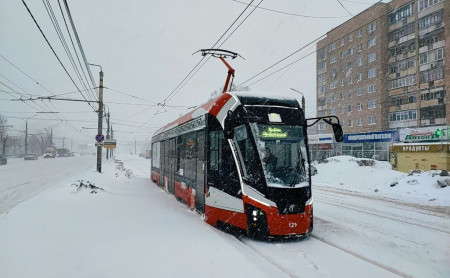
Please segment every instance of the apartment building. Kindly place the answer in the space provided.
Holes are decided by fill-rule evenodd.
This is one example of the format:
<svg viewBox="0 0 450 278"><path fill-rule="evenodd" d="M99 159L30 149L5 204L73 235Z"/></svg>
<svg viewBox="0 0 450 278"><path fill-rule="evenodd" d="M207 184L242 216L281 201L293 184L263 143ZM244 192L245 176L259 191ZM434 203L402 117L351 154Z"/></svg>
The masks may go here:
<svg viewBox="0 0 450 278"><path fill-rule="evenodd" d="M415 128L437 126L448 126L450 122L450 99L445 89L450 85L450 64L448 56L450 52L450 1L438 0L394 0L388 3L379 2L327 33L326 37L317 43L317 116L335 115L339 117L345 134L386 131L402 128ZM330 128L322 122L318 127L318 133L331 133Z"/></svg>

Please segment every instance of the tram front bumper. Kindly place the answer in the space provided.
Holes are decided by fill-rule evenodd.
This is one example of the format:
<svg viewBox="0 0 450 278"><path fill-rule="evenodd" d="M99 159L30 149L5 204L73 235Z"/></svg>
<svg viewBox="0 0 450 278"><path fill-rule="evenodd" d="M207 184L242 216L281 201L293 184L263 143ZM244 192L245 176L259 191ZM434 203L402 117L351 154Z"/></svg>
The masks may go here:
<svg viewBox="0 0 450 278"><path fill-rule="evenodd" d="M267 221L269 230L269 234L275 236L282 236L301 235L306 234L309 230L311 225L312 215L312 204L305 207L304 213L296 214L267 214Z"/></svg>

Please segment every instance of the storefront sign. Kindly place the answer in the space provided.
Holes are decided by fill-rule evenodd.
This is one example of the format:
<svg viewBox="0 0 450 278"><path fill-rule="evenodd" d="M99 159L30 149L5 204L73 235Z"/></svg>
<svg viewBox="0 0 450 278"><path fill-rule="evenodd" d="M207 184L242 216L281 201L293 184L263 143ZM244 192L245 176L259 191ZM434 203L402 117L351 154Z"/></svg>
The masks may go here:
<svg viewBox="0 0 450 278"><path fill-rule="evenodd" d="M437 126L435 127L418 128L412 129L408 128L400 130L400 141L405 142L410 142L433 141L446 141L448 137L448 126Z"/></svg>
<svg viewBox="0 0 450 278"><path fill-rule="evenodd" d="M398 131L396 130L394 131L386 131L367 133L366 133L344 134L344 143L356 143L377 142L385 142L398 141Z"/></svg>
<svg viewBox="0 0 450 278"><path fill-rule="evenodd" d="M395 145L390 147L392 152L445 152L450 152L450 144L444 143L445 144L435 143L431 143L429 144L403 144Z"/></svg>
<svg viewBox="0 0 450 278"><path fill-rule="evenodd" d="M334 142L334 138L332 134L319 134L315 135L308 135L308 140L309 144L330 144Z"/></svg>

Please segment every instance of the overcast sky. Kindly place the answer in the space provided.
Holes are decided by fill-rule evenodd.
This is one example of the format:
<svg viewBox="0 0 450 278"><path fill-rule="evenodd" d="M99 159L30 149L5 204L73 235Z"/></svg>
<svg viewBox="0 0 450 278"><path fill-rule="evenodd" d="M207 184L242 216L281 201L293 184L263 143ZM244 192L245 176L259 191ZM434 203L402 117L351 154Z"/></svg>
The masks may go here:
<svg viewBox="0 0 450 278"><path fill-rule="evenodd" d="M162 107L157 105L168 97L202 58L201 53L192 54L200 49L212 47L242 12L250 1L212 0L165 1L161 0L95 1L71 0L68 4L88 62L101 65L104 73L104 100L109 108L118 145L130 147L135 138L140 143L148 141L155 130L188 111L186 107L197 106L206 101L212 92L224 86L227 70L220 60L212 58ZM97 116L87 103L62 101L10 101L15 98L29 98L29 94L37 96L46 96L66 94L59 97L78 99L84 99L60 64L37 27L21 0L0 0L0 113L7 118L13 135L23 134L25 123L24 119L29 117L29 133L36 133L45 128L53 126L55 137L71 138L74 144L93 143L97 130ZM239 85L285 57L324 35L331 29L351 18L348 12L355 15L378 1L374 0L340 1L347 11L335 0L302 1L298 0L265 0L227 40L222 43L255 7L250 7L219 42L220 48L236 52L245 57L227 61L236 69L234 84ZM289 88L295 88L305 94L307 116L315 117L315 53L260 81L260 79L314 51L316 47L314 42L286 60L243 85L250 86L251 91L264 91L301 98L300 94L292 92ZM78 64L57 0L33 1L27 0L26 3L56 53L79 88L83 89L57 35L44 3L49 2L74 58ZM95 82L99 83L99 67L91 67ZM61 112L57 114L36 113L44 111ZM63 0L59 0L65 15ZM255 0L252 5L257 5L261 0ZM83 92L88 99L90 94Z"/></svg>

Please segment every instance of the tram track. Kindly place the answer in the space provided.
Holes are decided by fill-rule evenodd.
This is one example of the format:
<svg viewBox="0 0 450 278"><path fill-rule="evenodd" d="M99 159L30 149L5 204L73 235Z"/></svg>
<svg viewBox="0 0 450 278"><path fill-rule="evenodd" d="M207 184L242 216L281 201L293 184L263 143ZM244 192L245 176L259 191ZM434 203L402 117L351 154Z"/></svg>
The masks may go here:
<svg viewBox="0 0 450 278"><path fill-rule="evenodd" d="M285 253L291 254L294 253L298 255L302 259L307 261L306 263L310 265L314 270L319 272L322 267L306 254L304 254L303 246L304 240L314 241L314 246L324 244L340 252L343 252L364 262L388 272L394 276L407 277L413 277L407 274L387 265L378 262L363 255L346 248L344 248L326 239L316 235L312 234L307 239L303 238L296 240L290 240L286 242L272 242L273 245L281 249ZM280 262L278 262L276 257L271 257L269 253L265 253L254 246L254 240L246 238L238 238L239 242L241 243L263 258L275 267L290 277L295 278L300 277L304 277L303 273L295 273L291 270L290 270ZM336 274L332 276L340 276Z"/></svg>

